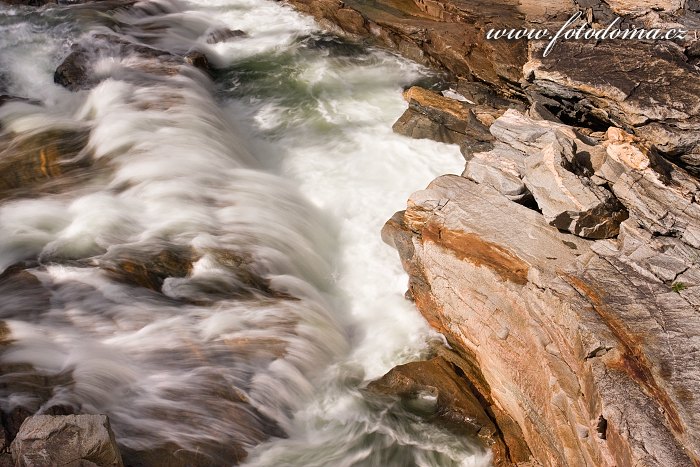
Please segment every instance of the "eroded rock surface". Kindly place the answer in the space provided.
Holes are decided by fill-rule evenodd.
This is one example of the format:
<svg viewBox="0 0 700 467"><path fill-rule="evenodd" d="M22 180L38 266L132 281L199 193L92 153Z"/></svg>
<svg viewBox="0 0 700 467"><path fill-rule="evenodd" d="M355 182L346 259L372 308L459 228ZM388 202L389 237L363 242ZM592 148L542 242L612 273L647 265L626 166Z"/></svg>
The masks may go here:
<svg viewBox="0 0 700 467"><path fill-rule="evenodd" d="M495 114L499 113L494 109L477 108L464 102L450 98L426 89L415 86L404 92L404 97L409 104L409 108L393 126L395 132L419 139L432 139L440 142L457 144L468 143L472 149L490 149L493 138L482 121L486 119L489 124Z"/></svg>
<svg viewBox="0 0 700 467"><path fill-rule="evenodd" d="M464 176L441 176L425 190L412 194L406 211L398 213L384 226L383 239L398 250L410 278L409 293L427 320L444 335L465 360L471 359L486 383L481 390L518 423L534 459L546 465L697 465L700 451L698 403L693 395L700 390L700 361L695 357L700 344L700 305L699 180L661 155L642 138L612 126L604 132L567 126L549 113L507 111L490 125L495 148L468 156Z"/></svg>
<svg viewBox="0 0 700 467"><path fill-rule="evenodd" d="M444 176L434 181L428 188L411 196L408 209L388 223L383 236L398 249L411 278L409 289L423 315L464 355L473 356L490 387L490 395L517 420L536 459L548 465L685 465L697 463L698 421L695 394L700 364L693 354L700 343L700 322L693 296L698 292L697 282L677 294L670 280L663 280L648 269L651 257L656 264L677 264L682 250L696 259L689 270L697 270L697 251L679 240L664 239L659 242L674 244L671 249L653 241L647 245L636 221L626 221L623 239L592 242L556 230L541 214L511 201L493 188L456 176ZM604 434L598 427L600 419L607 421Z"/></svg>
<svg viewBox="0 0 700 467"><path fill-rule="evenodd" d="M20 467L46 465L77 466L87 465L108 466L124 466L106 415L70 415L62 416L36 415L25 420L11 447L15 465Z"/></svg>

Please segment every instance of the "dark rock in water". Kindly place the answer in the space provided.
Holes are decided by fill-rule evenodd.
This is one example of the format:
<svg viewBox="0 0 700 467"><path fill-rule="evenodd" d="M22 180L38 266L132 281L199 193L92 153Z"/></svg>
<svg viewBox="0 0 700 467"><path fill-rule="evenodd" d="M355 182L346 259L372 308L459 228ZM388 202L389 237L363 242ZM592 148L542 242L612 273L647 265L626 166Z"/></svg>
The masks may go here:
<svg viewBox="0 0 700 467"><path fill-rule="evenodd" d="M4 320L11 319L20 319L31 321L33 317L50 310L50 292L44 287L36 276L24 269L22 265L16 265L6 269L0 276L0 296L4 297L0 304L0 319ZM3 344L3 336L8 335L0 329L0 348Z"/></svg>
<svg viewBox="0 0 700 467"><path fill-rule="evenodd" d="M231 445L224 447L220 446L218 450L222 455L218 457L192 450L185 449L178 445L170 443L157 448L146 451L137 451L126 448L122 450L124 460L129 467L149 467L156 466L179 467L214 467L220 465L229 465L233 466L238 465L246 459L247 453L245 449L239 445ZM211 446L210 449L215 449L215 446Z"/></svg>
<svg viewBox="0 0 700 467"><path fill-rule="evenodd" d="M234 297L243 299L255 297L265 297L291 299L292 297L271 289L269 281L256 272L254 260L248 254L225 250L213 250L200 252L190 247L171 245L164 245L148 251L139 248L119 247L112 248L98 260L99 267L107 271L116 280L146 288L158 292L162 292L165 280L169 278L185 278L189 276L195 262L206 255L229 273L202 279L196 277L174 290L169 290L169 295L186 301L201 304L212 303L217 300Z"/></svg>
<svg viewBox="0 0 700 467"><path fill-rule="evenodd" d="M306 37L301 43L305 46L311 49L320 50L332 57L347 57L360 56L367 53L366 45L359 42L346 39L326 33Z"/></svg>
<svg viewBox="0 0 700 467"><path fill-rule="evenodd" d="M212 31L207 37L206 42L209 44L214 44L228 41L229 40L237 38L244 38L249 36L245 31L239 30L234 30L227 28L222 28Z"/></svg>
<svg viewBox="0 0 700 467"><path fill-rule="evenodd" d="M106 7L110 9L110 4L117 7L135 3L135 0L0 0L0 3L4 3L12 5L20 5L38 7L55 4L62 5L74 5L93 4L93 6L100 4L100 8Z"/></svg>
<svg viewBox="0 0 700 467"><path fill-rule="evenodd" d="M184 61L189 64L205 72L210 72L211 68L208 60L206 56L203 52L197 51L192 51L187 53L184 57Z"/></svg>
<svg viewBox="0 0 700 467"><path fill-rule="evenodd" d="M37 415L26 419L11 446L11 452L17 466L59 465L72 466L93 465L122 467L123 462L107 417L103 415L69 415L63 416Z"/></svg>
<svg viewBox="0 0 700 467"><path fill-rule="evenodd" d="M99 81L90 74L90 57L86 50L82 49L78 49L70 53L58 67L54 74L54 82L72 91L77 91L94 87Z"/></svg>
<svg viewBox="0 0 700 467"><path fill-rule="evenodd" d="M192 270L192 266L197 257L192 248L171 246L159 251L151 253L137 250L133 251L125 249L108 253L106 257L101 259L102 267L110 272L112 276L119 280L160 292L164 281L167 277L186 277Z"/></svg>
<svg viewBox="0 0 700 467"><path fill-rule="evenodd" d="M199 51L192 51L182 56L148 46L131 42L119 36L108 34L95 34L91 42L74 46L73 50L58 67L54 75L54 82L72 91L90 89L99 83L104 77L98 75L93 68L96 62L105 58L117 58L127 56L137 57L135 61L124 66L121 75L125 80L144 72L169 76L180 73L183 65L191 65L205 72L210 72L210 65L205 54ZM112 74L112 78L121 76Z"/></svg>
<svg viewBox="0 0 700 467"><path fill-rule="evenodd" d="M529 453L509 453L509 449L504 442L502 433L488 414L483 404L469 388L473 385L464 375L463 371L441 355L427 361L419 361L397 366L381 378L370 383L366 388L372 393L399 397L407 409L421 416L426 420L460 435L479 438L493 453L495 465L504 465L510 462L527 460Z"/></svg>
<svg viewBox="0 0 700 467"><path fill-rule="evenodd" d="M23 135L5 135L0 142L0 198L27 192L39 185L86 167L90 164L88 158L81 155L87 143L88 132L83 130L49 130L38 133Z"/></svg>
<svg viewBox="0 0 700 467"><path fill-rule="evenodd" d="M394 368L378 380L371 382L367 387L370 391L386 395L396 395L429 419L433 417L438 418L440 423L452 430L475 436L485 427L491 437L496 433L492 423L485 413L477 398L472 394L461 389L464 382L460 381L450 364L441 357L437 357L427 361L419 361L398 366Z"/></svg>
<svg viewBox="0 0 700 467"><path fill-rule="evenodd" d="M2 94L1 96L0 94L0 106L15 99L11 96Z"/></svg>

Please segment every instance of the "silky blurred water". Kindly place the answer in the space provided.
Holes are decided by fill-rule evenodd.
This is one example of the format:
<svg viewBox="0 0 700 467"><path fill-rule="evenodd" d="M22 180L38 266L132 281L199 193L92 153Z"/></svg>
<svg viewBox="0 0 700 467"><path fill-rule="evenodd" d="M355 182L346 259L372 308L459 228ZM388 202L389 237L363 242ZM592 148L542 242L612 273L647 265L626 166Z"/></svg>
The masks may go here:
<svg viewBox="0 0 700 467"><path fill-rule="evenodd" d="M133 8L98 12L81 7L0 8L0 92L35 99L38 103L13 102L0 107L0 122L6 134L30 135L48 130L90 132L83 156L91 165L74 184L49 195L42 192L5 199L0 205L0 271L21 263L35 279L31 286L3 288L0 312L15 339L0 355L6 369L0 394L3 411L21 406L39 412L58 405L80 412L108 414L128 464L153 465L163 461L160 449L197 453L196 462L213 465L235 464L239 459L238 445L247 449L249 466L408 466L487 465L490 457L472 441L439 430L389 402L368 395L360 389L396 365L424 356L430 342L440 340L403 296L407 281L395 252L380 241L380 227L418 189L440 174L460 171L463 160L456 147L394 135L390 127L406 107L401 89L428 76L419 66L388 53L344 42L319 30L313 21L277 2L261 0L202 0L193 2L158 1L137 3ZM90 90L73 93L53 84L53 71L76 43L94 44L96 35L115 31L125 39L179 54L201 49L215 68L213 79L192 67L170 75L156 73L148 61L121 50L92 58L102 82ZM117 280L109 272L120 259L147 262L163 251L190 252L194 265L185 277L167 277L158 291ZM246 36L208 45L208 34L223 27L245 31ZM240 273L241 263L250 274L268 281L263 289ZM44 378L41 392L25 381L34 374Z"/></svg>

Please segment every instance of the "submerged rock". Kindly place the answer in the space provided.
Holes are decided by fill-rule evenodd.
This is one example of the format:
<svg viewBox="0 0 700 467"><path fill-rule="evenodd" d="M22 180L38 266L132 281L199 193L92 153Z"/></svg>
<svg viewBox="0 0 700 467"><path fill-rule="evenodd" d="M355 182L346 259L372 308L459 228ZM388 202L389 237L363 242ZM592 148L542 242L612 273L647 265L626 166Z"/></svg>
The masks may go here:
<svg viewBox="0 0 700 467"><path fill-rule="evenodd" d="M57 129L33 133L16 135L12 134L5 134L0 141L0 198L27 193L31 192L40 186L50 190L54 189L64 181L71 182L63 176L75 173L90 166L90 159L84 151L87 143L88 131L79 129L73 129L67 130Z"/></svg>
<svg viewBox="0 0 700 467"><path fill-rule="evenodd" d="M108 73L100 73L100 66L115 67L121 67L120 72L116 76L125 79L138 79L139 72L171 76L181 72L183 65L189 65L206 72L210 72L210 66L205 54L199 51L191 51L181 56L149 46L135 43L113 34L95 34L89 43L78 44L56 69L54 76L54 82L72 91L77 91L89 89L95 86L107 76L114 78L115 72L110 69ZM132 60L124 60L128 56Z"/></svg>
<svg viewBox="0 0 700 467"><path fill-rule="evenodd" d="M17 466L59 465L72 466L88 465L109 466L123 466L123 462L107 417L103 415L70 415L62 416L36 415L26 419L11 446L11 452Z"/></svg>
<svg viewBox="0 0 700 467"><path fill-rule="evenodd" d="M484 406L467 387L472 384L464 375L462 370L441 355L427 361L419 361L397 366L381 378L370 383L367 388L372 393L398 397L407 409L420 415L425 419L460 435L479 439L485 446L493 452L495 465L502 465L529 459L529 452L521 452L514 446L507 446L504 440L504 434L494 422ZM511 440L510 433L505 438ZM519 438L523 433L517 433ZM520 447L524 445L521 440Z"/></svg>
<svg viewBox="0 0 700 467"><path fill-rule="evenodd" d="M11 5L21 5L39 7L48 4L55 4L59 2L56 0L3 0L0 3L5 3Z"/></svg>
<svg viewBox="0 0 700 467"><path fill-rule="evenodd" d="M208 34L206 41L209 44L214 44L228 41L232 39L239 38L244 38L249 36L245 31L239 30L234 30L227 28L221 28L215 30Z"/></svg>

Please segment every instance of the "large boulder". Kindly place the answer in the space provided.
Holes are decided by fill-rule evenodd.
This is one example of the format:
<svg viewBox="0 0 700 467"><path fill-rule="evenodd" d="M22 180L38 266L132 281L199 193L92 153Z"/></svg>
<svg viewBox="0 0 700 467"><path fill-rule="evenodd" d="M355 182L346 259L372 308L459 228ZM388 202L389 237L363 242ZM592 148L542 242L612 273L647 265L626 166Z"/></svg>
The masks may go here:
<svg viewBox="0 0 700 467"><path fill-rule="evenodd" d="M459 144L466 144L475 149L486 149L491 147L490 143L493 139L487 128L476 116L474 106L462 101L447 97L432 91L414 85L404 93L404 97L410 106L394 125L393 130L397 133L419 139L431 139L439 142ZM497 112L494 108L493 113Z"/></svg>
<svg viewBox="0 0 700 467"><path fill-rule="evenodd" d="M26 419L11 446L11 450L16 466L40 466L44 465L79 466L87 465L106 466L123 466L123 462L107 417L103 415L70 415L62 416L36 415Z"/></svg>
<svg viewBox="0 0 700 467"><path fill-rule="evenodd" d="M397 214L385 227L384 238L398 249L410 278L409 291L421 312L463 357L473 359L488 384L488 395L519 423L532 454L545 465L692 465L698 461L699 425L696 397L700 368L694 349L700 348L700 320L697 315L698 291L698 250L676 237L655 237L632 218L624 223L619 240L590 241L556 230L540 213L509 200L492 187L455 176L443 176L410 197L407 211Z"/></svg>

